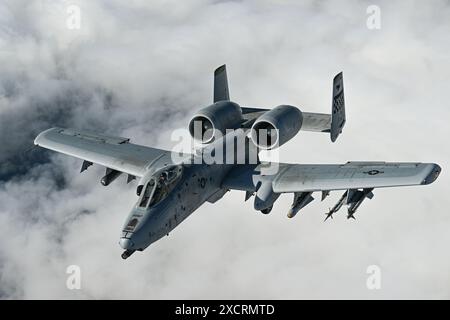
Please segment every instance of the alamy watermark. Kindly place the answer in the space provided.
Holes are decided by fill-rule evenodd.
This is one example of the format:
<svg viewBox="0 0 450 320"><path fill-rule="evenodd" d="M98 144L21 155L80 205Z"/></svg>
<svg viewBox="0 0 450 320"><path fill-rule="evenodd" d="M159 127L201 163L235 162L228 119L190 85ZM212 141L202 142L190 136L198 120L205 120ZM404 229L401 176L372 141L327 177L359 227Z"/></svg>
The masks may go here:
<svg viewBox="0 0 450 320"><path fill-rule="evenodd" d="M68 5L66 9L67 18L66 19L66 27L70 30L77 30L81 29L81 8L77 5Z"/></svg>
<svg viewBox="0 0 450 320"><path fill-rule="evenodd" d="M380 30L381 28L381 10L379 6L375 5L371 5L367 7L366 12L368 16L366 21L366 25L369 30Z"/></svg>
<svg viewBox="0 0 450 320"><path fill-rule="evenodd" d="M66 268L66 272L68 275L66 282L66 285L67 289L72 290L80 290L81 288L81 268L77 265L70 265Z"/></svg>
<svg viewBox="0 0 450 320"><path fill-rule="evenodd" d="M366 282L367 289L370 290L377 290L381 289L381 269L379 266L375 265L371 265L367 267L366 272L368 275Z"/></svg>

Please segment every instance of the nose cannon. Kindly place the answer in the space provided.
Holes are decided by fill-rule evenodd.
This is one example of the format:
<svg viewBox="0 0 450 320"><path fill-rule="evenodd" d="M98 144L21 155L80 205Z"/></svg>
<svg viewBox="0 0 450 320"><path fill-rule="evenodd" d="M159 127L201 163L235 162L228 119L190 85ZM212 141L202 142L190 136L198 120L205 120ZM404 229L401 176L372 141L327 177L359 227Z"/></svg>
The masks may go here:
<svg viewBox="0 0 450 320"><path fill-rule="evenodd" d="M125 250L122 254L121 256L124 260L131 256L136 250Z"/></svg>

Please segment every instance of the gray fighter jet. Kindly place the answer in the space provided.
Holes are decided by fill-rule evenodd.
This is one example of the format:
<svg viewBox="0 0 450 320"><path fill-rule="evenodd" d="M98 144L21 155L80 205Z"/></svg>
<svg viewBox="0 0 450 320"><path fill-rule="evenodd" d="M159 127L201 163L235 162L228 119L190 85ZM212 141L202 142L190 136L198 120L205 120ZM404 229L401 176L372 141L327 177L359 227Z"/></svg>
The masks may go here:
<svg viewBox="0 0 450 320"><path fill-rule="evenodd" d="M288 214L289 219L312 201L314 192L322 192L322 201L333 190L343 190L344 193L338 202L327 214L326 220L341 208L344 204L348 206L348 218L353 218L357 209L366 198L372 199L374 188L418 185L428 185L436 180L442 169L437 164L423 163L348 162L344 164L297 164L261 162L257 153L262 149L271 150L286 143L300 131L328 132L333 143L342 131L346 122L343 77L341 72L333 79L332 104L331 114L302 112L294 106L284 105L269 109L243 107L230 100L226 70L225 64L214 71L214 99L213 104L197 112L188 125L191 136L203 144L193 152L185 153L174 152L130 143L131 139L63 128L51 128L39 134L34 141L36 145L82 159L81 173L94 163L106 167L106 175L100 179L105 187L122 174L127 174L127 182L140 178L136 190L138 198L124 224L119 242L124 251L121 258L126 259L136 251L141 251L170 232L206 201L214 203L231 190L245 191L245 201L254 196L254 208L265 214L269 213L281 193L294 193L293 202ZM204 156L223 150L223 145L230 146L234 154L227 161L207 163ZM256 157L251 157L251 150L256 153ZM226 147L224 153L231 152Z"/></svg>

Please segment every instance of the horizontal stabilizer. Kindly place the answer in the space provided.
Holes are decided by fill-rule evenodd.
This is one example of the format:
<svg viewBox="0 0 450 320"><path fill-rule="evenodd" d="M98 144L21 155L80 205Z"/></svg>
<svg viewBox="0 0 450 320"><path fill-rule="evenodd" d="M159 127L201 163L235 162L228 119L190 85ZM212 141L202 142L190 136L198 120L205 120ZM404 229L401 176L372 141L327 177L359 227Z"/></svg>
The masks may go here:
<svg viewBox="0 0 450 320"><path fill-rule="evenodd" d="M346 121L343 80L343 75L341 71L333 80L332 110L331 114L307 112L302 112L302 124L300 130L305 131L330 133L330 137L333 143L341 133ZM266 112L272 109L267 109L248 107L242 107L243 119L244 117L243 127L251 127L255 120Z"/></svg>
<svg viewBox="0 0 450 320"><path fill-rule="evenodd" d="M329 114L316 113L302 112L303 118L302 126L301 129L302 131L323 132L330 132L331 124L331 115Z"/></svg>

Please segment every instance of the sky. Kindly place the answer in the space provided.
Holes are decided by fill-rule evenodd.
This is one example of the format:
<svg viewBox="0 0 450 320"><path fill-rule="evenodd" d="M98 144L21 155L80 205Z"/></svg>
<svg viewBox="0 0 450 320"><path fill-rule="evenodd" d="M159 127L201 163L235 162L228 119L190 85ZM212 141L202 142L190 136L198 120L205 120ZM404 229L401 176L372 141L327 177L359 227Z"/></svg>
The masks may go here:
<svg viewBox="0 0 450 320"><path fill-rule="evenodd" d="M448 194L450 157L447 140L450 133L448 99L450 76L450 2L442 0L417 1L205 1L42 1L8 0L0 2L0 299L10 299L366 299L450 299L449 213L450 201ZM334 145L326 134L301 132L280 149L280 161L296 163L343 163L349 160L436 162L442 166L442 174L433 185L375 190L375 197L362 203L355 220L347 221L344 210L324 224L324 213L340 198L339 191L320 203L320 196L293 219L286 217L293 195L282 195L268 216L253 210L252 201L244 202L244 192L232 191L216 204L205 204L166 237L124 261L120 256L122 250L118 244L122 224L137 199L134 182L127 185L123 176L106 188L99 183L105 169L95 165L79 175L81 161L32 146L34 138L40 131L55 126L83 129L128 137L135 143L169 149L175 144L169 139L173 130L185 127L195 111L212 103L212 70L226 62L231 99L241 105L269 108L288 103L310 112L330 112L332 76L344 71L347 119L346 127ZM69 290L67 267L76 264L81 272L81 288ZM380 289L367 288L370 266L379 268ZM375 5L380 11L379 29L370 28L368 7ZM79 29L72 14L79 9Z"/></svg>

